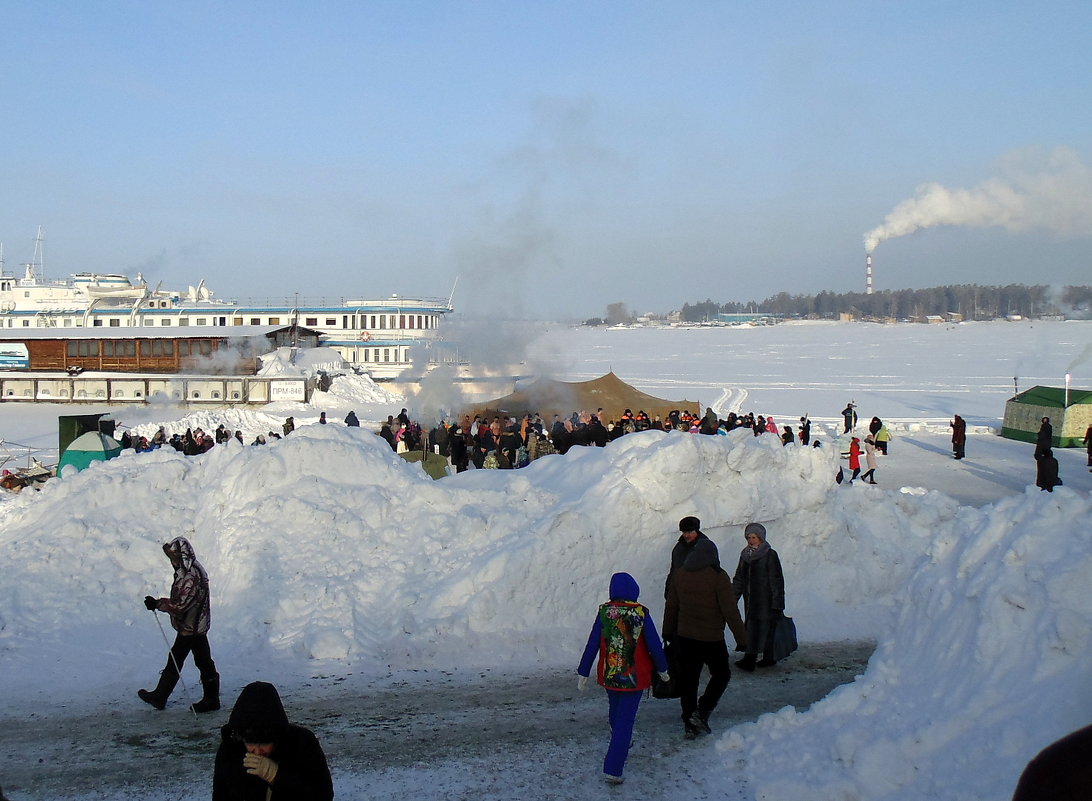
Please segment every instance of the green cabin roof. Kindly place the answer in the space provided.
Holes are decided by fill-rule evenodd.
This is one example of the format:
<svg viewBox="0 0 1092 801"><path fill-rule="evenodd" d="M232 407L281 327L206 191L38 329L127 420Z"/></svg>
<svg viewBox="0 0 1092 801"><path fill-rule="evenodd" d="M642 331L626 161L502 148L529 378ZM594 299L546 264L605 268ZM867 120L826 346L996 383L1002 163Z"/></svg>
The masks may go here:
<svg viewBox="0 0 1092 801"><path fill-rule="evenodd" d="M1015 396L1010 402L1026 404L1061 408L1066 405L1066 389L1057 387L1035 386ZM1068 405L1092 403L1092 390L1083 390L1070 388L1068 395Z"/></svg>

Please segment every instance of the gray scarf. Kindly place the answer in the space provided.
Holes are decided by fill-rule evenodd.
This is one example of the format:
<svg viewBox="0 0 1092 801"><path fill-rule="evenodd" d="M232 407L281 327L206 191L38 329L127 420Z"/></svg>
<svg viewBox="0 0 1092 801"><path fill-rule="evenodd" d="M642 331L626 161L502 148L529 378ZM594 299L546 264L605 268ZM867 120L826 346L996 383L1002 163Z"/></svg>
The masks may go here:
<svg viewBox="0 0 1092 801"><path fill-rule="evenodd" d="M767 554L771 549L769 543L764 541L758 546L751 546L749 545L742 550L741 557L744 562L749 564L759 559Z"/></svg>

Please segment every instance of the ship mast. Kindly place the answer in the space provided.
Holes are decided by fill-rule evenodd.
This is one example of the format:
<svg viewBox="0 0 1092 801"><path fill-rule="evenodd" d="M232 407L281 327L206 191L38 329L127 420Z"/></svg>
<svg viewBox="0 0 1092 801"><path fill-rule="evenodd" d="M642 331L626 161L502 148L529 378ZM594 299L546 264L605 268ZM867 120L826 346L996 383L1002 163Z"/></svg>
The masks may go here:
<svg viewBox="0 0 1092 801"><path fill-rule="evenodd" d="M45 282L44 259L44 232L43 227L39 224L35 241L35 246L34 255L32 259L32 267L34 267L39 280Z"/></svg>

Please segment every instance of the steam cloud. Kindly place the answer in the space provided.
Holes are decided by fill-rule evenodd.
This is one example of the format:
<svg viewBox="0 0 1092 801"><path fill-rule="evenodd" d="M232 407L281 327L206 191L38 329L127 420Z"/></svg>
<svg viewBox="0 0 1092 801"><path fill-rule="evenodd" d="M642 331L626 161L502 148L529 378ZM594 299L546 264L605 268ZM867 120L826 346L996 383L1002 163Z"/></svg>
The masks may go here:
<svg viewBox="0 0 1092 801"><path fill-rule="evenodd" d="M982 227L1000 226L1011 232L1042 230L1065 236L1092 236L1092 171L1073 150L1060 147L1045 154L1038 148L1015 151L1002 160L1000 175L971 188L950 189L937 183L929 183L920 187L914 197L902 202L887 216L882 224L864 236L865 253L872 253L881 242L927 228L943 225Z"/></svg>

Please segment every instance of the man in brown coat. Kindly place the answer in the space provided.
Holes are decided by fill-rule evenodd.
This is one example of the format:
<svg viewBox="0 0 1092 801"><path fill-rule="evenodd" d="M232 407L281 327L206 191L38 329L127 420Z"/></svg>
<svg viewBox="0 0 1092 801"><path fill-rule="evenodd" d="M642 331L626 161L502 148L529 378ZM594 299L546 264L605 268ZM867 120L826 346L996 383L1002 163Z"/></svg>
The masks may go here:
<svg viewBox="0 0 1092 801"><path fill-rule="evenodd" d="M662 630L664 639L674 642L679 660L678 682L685 737L691 740L700 732L711 733L708 718L717 705L730 680L730 658L724 635L726 623L734 635L737 650L746 650L746 630L739 614L731 579L721 567L715 545L710 540L698 540L681 566L674 571L669 584ZM697 695L702 666L709 666L710 679L700 700Z"/></svg>

